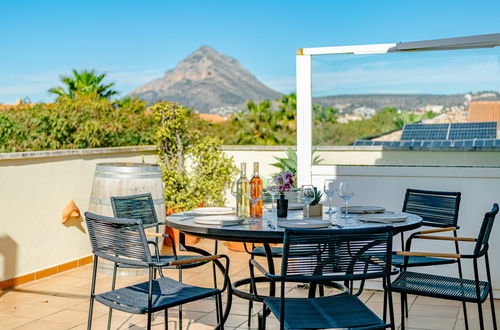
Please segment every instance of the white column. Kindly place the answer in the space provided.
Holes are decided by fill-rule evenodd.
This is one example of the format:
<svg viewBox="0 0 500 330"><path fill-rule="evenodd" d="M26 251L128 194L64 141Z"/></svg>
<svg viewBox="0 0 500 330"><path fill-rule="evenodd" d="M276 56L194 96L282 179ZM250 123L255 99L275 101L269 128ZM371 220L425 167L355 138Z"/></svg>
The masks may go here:
<svg viewBox="0 0 500 330"><path fill-rule="evenodd" d="M297 172L298 188L302 185L311 183L312 148L312 55L303 55L300 51L296 57L296 83L297 105Z"/></svg>

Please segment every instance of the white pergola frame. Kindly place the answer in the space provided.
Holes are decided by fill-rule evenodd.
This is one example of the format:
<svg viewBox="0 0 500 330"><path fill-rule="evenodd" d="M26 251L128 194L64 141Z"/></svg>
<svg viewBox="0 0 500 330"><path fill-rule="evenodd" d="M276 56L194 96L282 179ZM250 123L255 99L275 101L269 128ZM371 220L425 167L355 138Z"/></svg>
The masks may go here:
<svg viewBox="0 0 500 330"><path fill-rule="evenodd" d="M387 53L450 50L481 48L489 48L500 46L500 33L495 34L490 34L453 38L411 42L383 44L359 45L312 48L302 48L297 50L296 59L296 83L297 105L297 173L298 185L311 184L312 176L312 56L317 55L356 54L380 54Z"/></svg>

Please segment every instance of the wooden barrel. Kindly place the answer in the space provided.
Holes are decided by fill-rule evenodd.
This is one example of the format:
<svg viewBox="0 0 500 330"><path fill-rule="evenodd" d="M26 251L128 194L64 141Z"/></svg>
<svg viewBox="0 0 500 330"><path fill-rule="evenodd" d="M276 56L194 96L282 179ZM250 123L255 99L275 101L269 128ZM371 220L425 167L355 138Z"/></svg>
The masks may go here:
<svg viewBox="0 0 500 330"><path fill-rule="evenodd" d="M123 196L147 193L151 193L153 199L158 220L161 222L165 222L165 215L164 188L160 166L155 164L135 163L99 163L96 167L90 200L89 210L94 213L106 216L113 216L113 214L110 197L115 196ZM126 274L131 275L141 274L144 272L130 269L127 269ZM110 271L109 264L105 264L100 270L107 273ZM158 240L160 252L164 241ZM160 232L164 232L164 226L160 226ZM155 231L155 228L151 228L146 231Z"/></svg>

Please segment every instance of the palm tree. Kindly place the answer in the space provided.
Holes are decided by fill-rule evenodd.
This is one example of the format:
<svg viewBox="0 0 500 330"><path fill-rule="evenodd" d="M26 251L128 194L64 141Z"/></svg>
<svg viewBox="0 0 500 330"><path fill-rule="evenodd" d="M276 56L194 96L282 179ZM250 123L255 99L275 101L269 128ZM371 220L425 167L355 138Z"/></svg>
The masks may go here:
<svg viewBox="0 0 500 330"><path fill-rule="evenodd" d="M60 78L61 82L65 84L66 90L62 87L57 87L49 89L48 92L58 95L58 97L67 97L74 98L79 94L95 94L100 98L108 98L111 96L118 94L118 92L110 88L114 86L114 82L106 85L102 83L106 75L105 73L97 74L94 69L89 71L85 70L79 72L73 68L73 77L67 76L61 76Z"/></svg>

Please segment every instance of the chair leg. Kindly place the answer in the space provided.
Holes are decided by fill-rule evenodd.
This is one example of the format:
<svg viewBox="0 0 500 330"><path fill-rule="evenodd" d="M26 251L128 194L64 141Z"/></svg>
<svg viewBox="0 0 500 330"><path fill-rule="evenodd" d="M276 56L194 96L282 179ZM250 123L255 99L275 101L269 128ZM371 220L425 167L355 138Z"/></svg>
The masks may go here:
<svg viewBox="0 0 500 330"><path fill-rule="evenodd" d="M182 330L182 317L183 319L182 313L183 315L182 309L182 305L179 305L178 308L178 314L179 320L178 322L179 326L179 330ZM182 269L179 269L179 282L183 283L182 282Z"/></svg>
<svg viewBox="0 0 500 330"><path fill-rule="evenodd" d="M480 301L478 304L478 313L479 317L480 329L484 329L484 324L482 308L482 304Z"/></svg>
<svg viewBox="0 0 500 330"><path fill-rule="evenodd" d="M462 301L463 314L464 314L465 329L467 330L469 329L468 324L467 308L466 303L465 301ZM463 279L463 275L461 261L462 260L458 259L457 266L458 266L458 270L459 278L462 279ZM460 254L459 247L459 245L457 241L455 241L455 250L456 254ZM457 232L456 229L453 233L454 237L457 237Z"/></svg>
<svg viewBox="0 0 500 330"><path fill-rule="evenodd" d="M400 294L401 306L401 324L400 329L403 330L405 329L405 319L404 314L405 310L404 303L404 294Z"/></svg>
<svg viewBox="0 0 500 330"><path fill-rule="evenodd" d="M224 328L224 320L222 306L222 296L220 293L216 295L216 314L218 315L219 323L219 330L223 330Z"/></svg>
<svg viewBox="0 0 500 330"><path fill-rule="evenodd" d="M491 289L490 294L490 303L492 315L493 326L495 330L497 330L496 312L495 311L494 302L493 293Z"/></svg>
<svg viewBox="0 0 500 330"><path fill-rule="evenodd" d="M165 330L168 330L169 325L168 324L168 309L166 309L164 310L165 326Z"/></svg>
<svg viewBox="0 0 500 330"><path fill-rule="evenodd" d="M387 290L384 289L384 293L383 306L383 321L386 322L387 318L387 305L388 303ZM384 280L385 282L385 279Z"/></svg>
<svg viewBox="0 0 500 330"><path fill-rule="evenodd" d="M393 306L392 291L388 290L386 290L387 292L387 298L389 306L389 316L391 325L391 329L394 330L395 328L395 319ZM386 281L390 281L389 279ZM385 320L384 321L385 323Z"/></svg>
<svg viewBox="0 0 500 330"><path fill-rule="evenodd" d="M248 317L247 323L249 328L251 325L251 319L253 307L253 300L250 299L248 303L248 312L247 319ZM251 294L253 294L253 290L252 285L250 285L249 292Z"/></svg>
<svg viewBox="0 0 500 330"><path fill-rule="evenodd" d="M87 329L91 330L92 322L93 309L94 299L95 290L96 278L98 259L98 257L94 255L93 268L90 297L89 302L89 311Z"/></svg>
<svg viewBox="0 0 500 330"><path fill-rule="evenodd" d="M152 316L151 312L148 312L147 315L147 329L149 330L151 329L152 321Z"/></svg>
<svg viewBox="0 0 500 330"><path fill-rule="evenodd" d="M213 280L214 284L214 288L217 288L217 275L215 263L212 263ZM215 240L214 247L214 254L215 256L218 252L218 242L219 241ZM220 314L216 313L216 318L218 324L220 321L219 315Z"/></svg>
<svg viewBox="0 0 500 330"><path fill-rule="evenodd" d="M322 297L324 296L324 287L323 285L319 285L319 296Z"/></svg>
<svg viewBox="0 0 500 330"><path fill-rule="evenodd" d="M117 273L117 264L115 261L113 268L112 283L111 290L115 290ZM113 309L109 307L108 316L107 330L110 330L111 328L112 313Z"/></svg>

